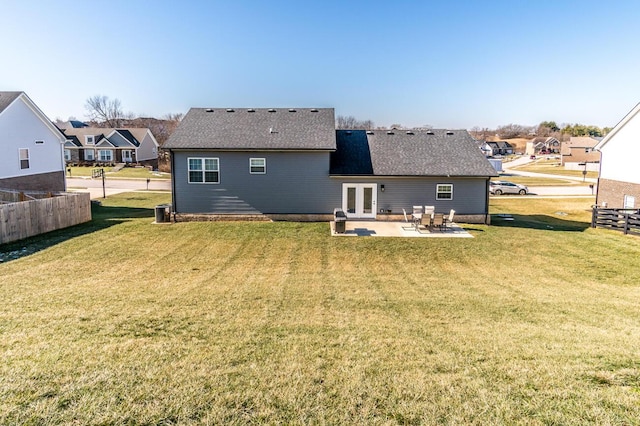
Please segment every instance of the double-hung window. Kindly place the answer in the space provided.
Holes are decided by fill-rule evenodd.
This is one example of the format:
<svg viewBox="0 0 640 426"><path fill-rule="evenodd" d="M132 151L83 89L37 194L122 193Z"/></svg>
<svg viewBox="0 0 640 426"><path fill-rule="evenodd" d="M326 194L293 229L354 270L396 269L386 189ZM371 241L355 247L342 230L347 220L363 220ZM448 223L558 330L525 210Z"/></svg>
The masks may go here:
<svg viewBox="0 0 640 426"><path fill-rule="evenodd" d="M188 179L189 183L212 183L216 184L220 182L219 169L219 158L188 158Z"/></svg>
<svg viewBox="0 0 640 426"><path fill-rule="evenodd" d="M250 158L250 174L266 174L266 159L264 158Z"/></svg>
<svg viewBox="0 0 640 426"><path fill-rule="evenodd" d="M453 184L437 184L436 189L436 199L439 200L452 200L453 198Z"/></svg>
<svg viewBox="0 0 640 426"><path fill-rule="evenodd" d="M109 162L113 160L113 154L112 150L99 150L99 159L100 161Z"/></svg>
<svg viewBox="0 0 640 426"><path fill-rule="evenodd" d="M84 153L84 157L86 161L94 161L95 156L94 155L94 150L92 149L85 149Z"/></svg>
<svg viewBox="0 0 640 426"><path fill-rule="evenodd" d="M29 164L29 150L26 148L20 148L19 151L20 169L29 169L30 165Z"/></svg>

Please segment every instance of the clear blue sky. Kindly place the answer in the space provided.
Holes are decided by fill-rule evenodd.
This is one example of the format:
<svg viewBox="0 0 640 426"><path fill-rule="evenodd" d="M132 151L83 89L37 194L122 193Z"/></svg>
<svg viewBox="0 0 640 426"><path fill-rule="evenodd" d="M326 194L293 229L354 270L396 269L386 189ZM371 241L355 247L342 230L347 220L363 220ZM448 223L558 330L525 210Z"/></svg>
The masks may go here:
<svg viewBox="0 0 640 426"><path fill-rule="evenodd" d="M511 123L533 125L545 120L613 127L640 99L640 1L597 0L396 1L300 0L157 1L147 0L69 1L0 0L3 24L0 28L0 90L24 90L51 119L85 118L84 100L96 93L120 99L126 112L150 116L187 111L191 107L335 107L336 114L372 120L378 125L433 126L437 128L493 127Z"/></svg>

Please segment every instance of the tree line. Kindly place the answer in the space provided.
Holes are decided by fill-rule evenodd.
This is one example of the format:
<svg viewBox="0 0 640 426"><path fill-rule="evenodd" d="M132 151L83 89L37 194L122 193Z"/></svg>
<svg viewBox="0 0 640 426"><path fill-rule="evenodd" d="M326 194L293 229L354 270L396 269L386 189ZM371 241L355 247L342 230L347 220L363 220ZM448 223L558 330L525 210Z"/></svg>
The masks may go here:
<svg viewBox="0 0 640 426"><path fill-rule="evenodd" d="M554 121L544 121L536 126L529 126L517 124L510 124L499 126L495 129L481 128L477 126L471 129L470 132L476 139L487 139L487 137L495 135L501 139L522 138L529 138L537 136L544 137L554 137L560 141L567 140L571 137L583 136L602 137L612 130L611 126L602 128L594 125L574 124L563 124L559 125Z"/></svg>

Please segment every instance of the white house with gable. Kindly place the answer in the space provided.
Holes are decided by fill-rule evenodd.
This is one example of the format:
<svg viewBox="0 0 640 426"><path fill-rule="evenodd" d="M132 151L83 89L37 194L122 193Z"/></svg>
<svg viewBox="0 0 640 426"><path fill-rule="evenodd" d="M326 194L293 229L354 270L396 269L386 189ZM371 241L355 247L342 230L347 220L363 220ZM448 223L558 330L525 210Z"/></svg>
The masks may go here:
<svg viewBox="0 0 640 426"><path fill-rule="evenodd" d="M596 203L601 206L612 208L619 208L636 209L640 208L640 104L638 104L593 148L601 153L600 171Z"/></svg>
<svg viewBox="0 0 640 426"><path fill-rule="evenodd" d="M0 96L0 171L0 188L5 189L43 191L62 191L66 190L63 153L64 136L24 92L11 92L1 91Z"/></svg>

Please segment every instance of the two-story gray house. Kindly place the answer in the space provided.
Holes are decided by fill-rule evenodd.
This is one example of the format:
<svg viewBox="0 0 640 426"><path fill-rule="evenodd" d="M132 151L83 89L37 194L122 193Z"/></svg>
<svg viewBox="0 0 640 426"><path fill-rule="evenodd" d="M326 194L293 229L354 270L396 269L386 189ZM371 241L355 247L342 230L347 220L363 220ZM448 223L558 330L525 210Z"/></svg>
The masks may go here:
<svg viewBox="0 0 640 426"><path fill-rule="evenodd" d="M488 223L488 181L496 172L477 147L476 143L465 130L448 131L444 130L335 130L334 110L329 108L263 109L243 109L191 108L165 146L171 153L173 210L178 218L201 215L224 217L249 216L264 216L276 220L330 220L334 208L341 207L350 218L397 220L403 216L403 209L410 211L413 205L434 205L437 211L447 212L455 208L457 221Z"/></svg>

